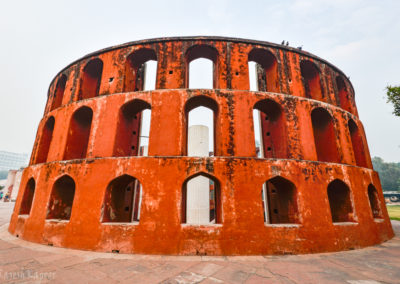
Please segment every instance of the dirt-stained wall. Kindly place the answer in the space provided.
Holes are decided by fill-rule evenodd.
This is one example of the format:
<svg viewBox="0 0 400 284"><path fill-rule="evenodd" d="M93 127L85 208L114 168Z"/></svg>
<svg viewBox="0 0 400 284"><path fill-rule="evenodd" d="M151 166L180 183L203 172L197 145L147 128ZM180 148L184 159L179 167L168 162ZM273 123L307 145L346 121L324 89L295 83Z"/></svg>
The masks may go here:
<svg viewBox="0 0 400 284"><path fill-rule="evenodd" d="M304 51L270 43L237 39L204 37L147 40L130 43L93 53L69 65L56 76L50 85L45 113L39 125L29 167L25 169L9 230L13 234L30 241L58 246L101 251L117 251L125 253L227 255L304 253L351 249L380 243L394 236L386 210L378 175L373 169L362 124L359 120L351 83L341 71L326 61ZM183 187L188 179L199 174L212 178L218 185L218 224L193 226L182 223ZM133 101L151 110L148 156L114 157L122 107ZM139 222L112 223L102 222L106 190L111 181L123 175L129 175L140 182L142 190ZM194 103L210 107L214 112L215 156L205 158L187 157L187 111ZM265 221L261 190L267 181L278 176L294 184L293 195L286 202L295 202L293 224L272 224ZM187 89L189 61L201 57L212 59L214 71L214 90ZM264 142L265 150L272 151L268 158L258 158L256 152L253 117L253 108L265 111L264 120L270 114L279 113L275 120L262 125L277 137L272 148ZM348 218L345 222L333 222L334 209L328 196L328 186L337 180L341 181L347 196ZM58 187L57 182L67 179L74 183L74 191L67 194L74 200L67 218L54 219L51 206L68 191L68 183ZM156 91L142 91L143 70L141 64L155 56L157 60ZM258 64L258 81L265 91L249 92L249 58ZM27 187L32 194L32 178L35 184L34 197L24 197ZM367 191L370 185L377 189L372 202ZM66 160L73 151L78 159ZM323 160L320 151L329 146ZM278 145L281 150L273 152ZM279 127L273 124L279 120Z"/></svg>

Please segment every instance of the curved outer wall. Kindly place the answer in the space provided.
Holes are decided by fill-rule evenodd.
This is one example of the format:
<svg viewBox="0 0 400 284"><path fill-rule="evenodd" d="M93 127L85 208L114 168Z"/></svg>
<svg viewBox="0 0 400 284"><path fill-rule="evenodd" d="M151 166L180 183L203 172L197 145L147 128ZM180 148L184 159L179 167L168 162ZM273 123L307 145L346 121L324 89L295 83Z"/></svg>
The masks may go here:
<svg viewBox="0 0 400 284"><path fill-rule="evenodd" d="M48 100L43 118L40 123L29 166L25 169L9 230L12 234L29 241L63 247L101 251L117 250L122 253L228 255L300 253L335 251L364 247L380 243L394 237L386 209L378 175L373 169L362 125L358 118L352 85L341 71L325 61L306 52L270 43L227 38L193 37L148 40L130 43L93 53L71 64L57 75L50 86ZM118 117L121 106L134 99L139 99L151 105L151 123L148 156L113 157ZM219 181L221 220L220 224L196 226L182 224L181 210L183 185L187 179L200 173ZM186 120L185 105L188 100L197 96L209 97L217 103L218 111L215 120L215 157L186 157ZM287 155L284 159L272 158L257 158L254 140L253 109L255 103L268 98L282 107L287 133L285 142ZM101 223L103 201L107 186L112 180L124 174L134 177L142 183L143 195L139 223ZM260 190L266 181L279 175L292 182L296 187L297 213L297 224L265 224ZM126 58L141 47L153 50L158 58L156 91L123 92ZM196 45L209 45L217 51L214 78L215 90L186 89L187 50ZM277 59L277 89L273 92L249 92L248 55L256 47L272 53ZM64 160L64 152L68 137L68 125L74 112L82 106L88 106L93 113L85 159ZM319 162L310 113L320 106L333 117L334 133L333 139L337 146L338 162ZM45 220L53 184L63 175L69 175L75 182L75 194L70 221ZM341 179L350 189L350 197L353 210L353 222L333 222L327 192L328 185L335 179ZM97 97L79 100L79 91L83 69L88 61L97 58L103 60L103 69ZM300 67L302 59L313 62L319 71L322 96L317 99L308 97ZM348 125L350 119L354 121L360 132L364 167L357 166ZM44 140L46 123L51 116L55 121L45 163L36 163L39 145ZM36 187L30 214L20 214L25 188L31 178L35 181ZM67 78L61 105L52 109L57 80L64 74ZM373 217L367 189L371 183L377 190L377 199L381 212L379 218ZM343 110L336 81L337 75L344 80L349 104Z"/></svg>

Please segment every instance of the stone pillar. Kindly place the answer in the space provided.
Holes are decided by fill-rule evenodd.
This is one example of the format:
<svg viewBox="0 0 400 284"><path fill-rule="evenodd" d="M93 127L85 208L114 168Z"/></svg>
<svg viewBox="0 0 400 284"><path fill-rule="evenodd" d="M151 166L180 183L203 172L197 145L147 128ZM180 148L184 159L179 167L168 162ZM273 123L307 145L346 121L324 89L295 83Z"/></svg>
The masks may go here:
<svg viewBox="0 0 400 284"><path fill-rule="evenodd" d="M23 172L23 169L19 169L21 170L18 170L15 176L15 178L13 188L11 192L11 195L10 200L13 202L15 202L17 198L19 190L20 190L20 185Z"/></svg>
<svg viewBox="0 0 400 284"><path fill-rule="evenodd" d="M209 131L207 126L201 125L193 125L195 126L190 126L188 130L188 156L192 156L207 157L209 156Z"/></svg>
<svg viewBox="0 0 400 284"><path fill-rule="evenodd" d="M3 191L4 193L2 201L7 202L11 200L11 193L12 193L15 181L16 173L17 175L17 170L9 170L5 187ZM8 198L6 201L6 196L8 196Z"/></svg>
<svg viewBox="0 0 400 284"><path fill-rule="evenodd" d="M203 176L198 176L188 181L187 186L187 197L186 220L188 224L206 224L210 223L210 183L209 179ZM195 125L188 128L188 156L193 156L208 157L209 147L209 142L208 127L201 125Z"/></svg>

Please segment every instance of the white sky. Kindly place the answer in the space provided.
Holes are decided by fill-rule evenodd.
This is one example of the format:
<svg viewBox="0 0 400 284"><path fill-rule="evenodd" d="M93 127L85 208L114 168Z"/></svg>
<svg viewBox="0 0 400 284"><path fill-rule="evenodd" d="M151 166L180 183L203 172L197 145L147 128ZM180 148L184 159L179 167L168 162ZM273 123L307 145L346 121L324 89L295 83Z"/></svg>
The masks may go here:
<svg viewBox="0 0 400 284"><path fill-rule="evenodd" d="M385 103L384 89L387 84L400 84L400 23L399 18L400 0L326 0L248 1L210 0L196 1L180 0L158 1L78 1L74 0L62 1L1 1L0 6L0 108L0 150L30 153L32 148L38 124L43 114L49 82L66 65L88 53L110 46L130 41L164 36L211 35L247 38L279 43L286 39L295 47L303 45L303 49L327 60L342 70L349 76L355 88L358 111L365 128L371 154L380 156L387 161L400 161L400 119L392 115L392 107Z"/></svg>

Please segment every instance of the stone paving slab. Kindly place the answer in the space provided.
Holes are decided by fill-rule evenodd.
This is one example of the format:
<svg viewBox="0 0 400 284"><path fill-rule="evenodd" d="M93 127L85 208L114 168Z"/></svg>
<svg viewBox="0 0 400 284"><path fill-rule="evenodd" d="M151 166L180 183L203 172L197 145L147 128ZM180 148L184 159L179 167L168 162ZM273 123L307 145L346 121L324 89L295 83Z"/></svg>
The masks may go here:
<svg viewBox="0 0 400 284"><path fill-rule="evenodd" d="M363 249L342 252L301 255L273 256L234 256L230 257L200 256L174 256L117 254L92 252L46 246L24 241L9 234L7 228L13 204L0 202L0 283L102 283L203 283L271 283L275 284L287 283L291 284L296 283L318 284L323 283L373 284L386 283L400 283L400 222L393 220L393 226L397 237L383 244Z"/></svg>

